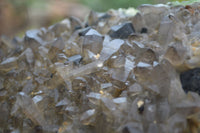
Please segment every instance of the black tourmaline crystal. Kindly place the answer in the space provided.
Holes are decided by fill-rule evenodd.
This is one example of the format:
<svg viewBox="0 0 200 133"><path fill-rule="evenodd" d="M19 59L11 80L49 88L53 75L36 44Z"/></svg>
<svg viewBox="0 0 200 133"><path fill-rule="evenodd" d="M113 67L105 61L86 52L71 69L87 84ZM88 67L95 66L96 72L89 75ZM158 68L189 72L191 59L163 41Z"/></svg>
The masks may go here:
<svg viewBox="0 0 200 133"><path fill-rule="evenodd" d="M123 39L128 38L128 36L135 32L134 28L131 22L127 22L123 23L119 25L112 26L110 31L109 34L112 38L119 38Z"/></svg>
<svg viewBox="0 0 200 133"><path fill-rule="evenodd" d="M196 69L192 69L185 72L181 73L180 77L182 85L183 88L185 92L192 91L197 93L200 94L200 68L194 68Z"/></svg>

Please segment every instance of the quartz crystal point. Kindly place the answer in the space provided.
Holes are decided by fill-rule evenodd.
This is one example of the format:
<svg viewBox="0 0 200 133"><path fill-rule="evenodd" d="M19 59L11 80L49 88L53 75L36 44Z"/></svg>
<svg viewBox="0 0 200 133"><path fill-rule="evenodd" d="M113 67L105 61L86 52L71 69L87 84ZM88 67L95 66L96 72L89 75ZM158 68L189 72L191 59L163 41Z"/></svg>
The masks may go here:
<svg viewBox="0 0 200 133"><path fill-rule="evenodd" d="M157 29L159 25L161 20L164 16L164 15L169 13L168 12L169 7L166 5L158 4L160 5L153 5L145 4L140 6L139 5L138 10L143 14L143 18L145 22L145 24L150 28L148 29L154 30L152 29ZM154 21L154 20L158 20L159 21Z"/></svg>
<svg viewBox="0 0 200 133"><path fill-rule="evenodd" d="M57 67L57 70L63 78L63 79L67 79L75 77L84 75L92 73L95 71L96 71L103 66L103 61L96 61L88 64L75 69L69 70L66 69L66 67Z"/></svg>
<svg viewBox="0 0 200 133"><path fill-rule="evenodd" d="M136 31L134 29L132 23L128 22L118 25L112 26L110 31L109 34L112 38L122 38L120 39L129 38L127 37Z"/></svg>
<svg viewBox="0 0 200 133"><path fill-rule="evenodd" d="M5 36L0 37L0 133L67 133L196 133L200 132L200 44L200 3L197 3L185 6L161 5L143 5L139 6L137 11L129 9L110 10L105 13L97 13L92 10L84 22L75 17L67 18L47 28L36 29L27 31L23 38L17 38L11 39Z"/></svg>
<svg viewBox="0 0 200 133"><path fill-rule="evenodd" d="M38 29L34 30L30 30L26 32L26 34L25 38L28 42L28 40L32 40L32 39L36 41L40 44L42 45L43 44L43 40L38 36L40 32L40 30L36 30Z"/></svg>
<svg viewBox="0 0 200 133"><path fill-rule="evenodd" d="M120 81L125 82L127 79L130 72L133 68L134 66L134 62L133 62L126 58L125 62L123 67L119 68L111 69L110 72L112 74L112 78Z"/></svg>
<svg viewBox="0 0 200 133"><path fill-rule="evenodd" d="M106 42L107 40L107 38L105 38L103 48L100 54L101 56L100 55L100 60L107 61L105 60L109 59L109 57L113 54L118 51L122 44L123 46L124 42L124 41L120 39L115 39L111 41Z"/></svg>
<svg viewBox="0 0 200 133"><path fill-rule="evenodd" d="M188 54L186 46L185 48L181 42L177 42L174 44L170 44L164 56L165 56L165 57L169 62L175 66L179 66L184 63L185 58L187 58L187 54Z"/></svg>
<svg viewBox="0 0 200 133"><path fill-rule="evenodd" d="M138 13L133 17L132 16L132 20L131 20L136 33L144 32L144 29L143 28L145 27L145 23L141 13L140 12Z"/></svg>
<svg viewBox="0 0 200 133"><path fill-rule="evenodd" d="M75 55L70 57L67 59L69 60L64 63L67 64L71 62L72 62L77 65L79 64L82 59L82 56L80 55Z"/></svg>
<svg viewBox="0 0 200 133"><path fill-rule="evenodd" d="M80 121L85 125L89 125L93 123L91 122L94 121L94 117L92 121L92 116L93 117L95 113L95 109L92 109L87 111L83 114L82 115L80 119Z"/></svg>
<svg viewBox="0 0 200 133"><path fill-rule="evenodd" d="M102 49L102 45L103 39L102 35L95 30L93 29L89 29L85 34L85 35L83 39L83 43L82 45L83 49L87 49L91 51L96 54L100 53L101 49Z"/></svg>
<svg viewBox="0 0 200 133"><path fill-rule="evenodd" d="M18 58L16 57L11 57L9 58L8 58L2 62L0 64L0 71L5 72L3 71L7 72L13 69L18 67L17 62Z"/></svg>
<svg viewBox="0 0 200 133"><path fill-rule="evenodd" d="M23 112L26 116L27 117L35 123L33 124L44 126L46 126L46 122L44 118L44 117L41 112L37 106L29 96L22 92L21 91L18 95L17 93L17 101L16 99L15 107L13 111L14 111L13 114L14 112L15 114L15 109L20 107L21 108Z"/></svg>
<svg viewBox="0 0 200 133"><path fill-rule="evenodd" d="M161 45L165 45L167 43L171 43L169 42L173 41L173 36L175 25L173 21L168 17L170 16L165 16L161 22L159 29L158 40Z"/></svg>

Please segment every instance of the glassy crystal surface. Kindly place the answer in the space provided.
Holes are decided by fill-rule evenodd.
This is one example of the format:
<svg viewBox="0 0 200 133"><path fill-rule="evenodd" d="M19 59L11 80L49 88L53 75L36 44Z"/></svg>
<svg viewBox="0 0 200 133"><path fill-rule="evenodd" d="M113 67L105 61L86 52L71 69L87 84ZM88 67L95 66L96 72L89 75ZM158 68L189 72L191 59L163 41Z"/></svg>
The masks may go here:
<svg viewBox="0 0 200 133"><path fill-rule="evenodd" d="M141 5L136 13L129 9L110 10L105 13L99 13L92 11L84 22L75 17L70 17L47 28L29 30L25 33L24 38L16 38L12 39L5 36L0 37L0 132L23 133L116 133L196 133L200 132L200 56L200 27L199 2L185 6L159 5Z"/></svg>
<svg viewBox="0 0 200 133"><path fill-rule="evenodd" d="M129 38L127 37L136 31L134 29L132 23L128 22L118 25L112 26L110 31L109 34L112 38L122 38L120 39Z"/></svg>
<svg viewBox="0 0 200 133"><path fill-rule="evenodd" d="M182 85L182 86L184 90L184 91L189 92L187 91L192 91L197 93L200 94L199 86L200 86L199 82L200 76L199 78L200 74L199 76L200 69L198 68L194 68L196 69L192 69L188 71L181 73L180 78Z"/></svg>

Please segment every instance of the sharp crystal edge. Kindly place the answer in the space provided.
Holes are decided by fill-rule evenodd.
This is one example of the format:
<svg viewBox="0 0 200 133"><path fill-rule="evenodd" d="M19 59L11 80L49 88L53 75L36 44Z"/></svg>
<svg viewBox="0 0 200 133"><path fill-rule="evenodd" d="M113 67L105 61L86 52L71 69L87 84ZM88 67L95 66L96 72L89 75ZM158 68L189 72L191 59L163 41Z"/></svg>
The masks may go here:
<svg viewBox="0 0 200 133"><path fill-rule="evenodd" d="M79 18L73 17L68 18L47 28L29 30L25 33L24 38L17 38L11 39L5 36L0 37L0 132L23 133L116 133L196 133L200 132L200 39L200 2L185 6L159 5L142 5L137 8L137 11L130 8L128 9L110 10L105 13L99 13L91 11L86 21L82 22Z"/></svg>

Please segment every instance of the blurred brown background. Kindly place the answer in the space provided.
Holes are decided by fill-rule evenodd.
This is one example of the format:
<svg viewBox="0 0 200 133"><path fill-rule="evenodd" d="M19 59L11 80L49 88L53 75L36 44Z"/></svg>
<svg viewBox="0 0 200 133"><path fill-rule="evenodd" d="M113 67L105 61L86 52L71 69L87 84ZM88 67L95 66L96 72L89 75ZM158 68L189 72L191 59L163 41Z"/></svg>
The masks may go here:
<svg viewBox="0 0 200 133"><path fill-rule="evenodd" d="M111 8L112 8L116 9L122 7L120 8L137 7L138 5L145 4L165 3L168 1L166 0L0 0L0 36L3 35L11 36L18 35L23 35L24 31L29 29L42 27L46 27L63 19L70 16L75 16L80 18L83 20L87 15L91 9L96 11L100 11L102 12L106 11Z"/></svg>
<svg viewBox="0 0 200 133"><path fill-rule="evenodd" d="M52 24L69 16L74 16L78 17L82 19L88 14L89 10L87 7L79 3L75 0L48 0L43 0L36 2L29 0L0 0L0 35L5 35L12 36L20 33L27 29L34 28L36 28L44 26L48 26Z"/></svg>

